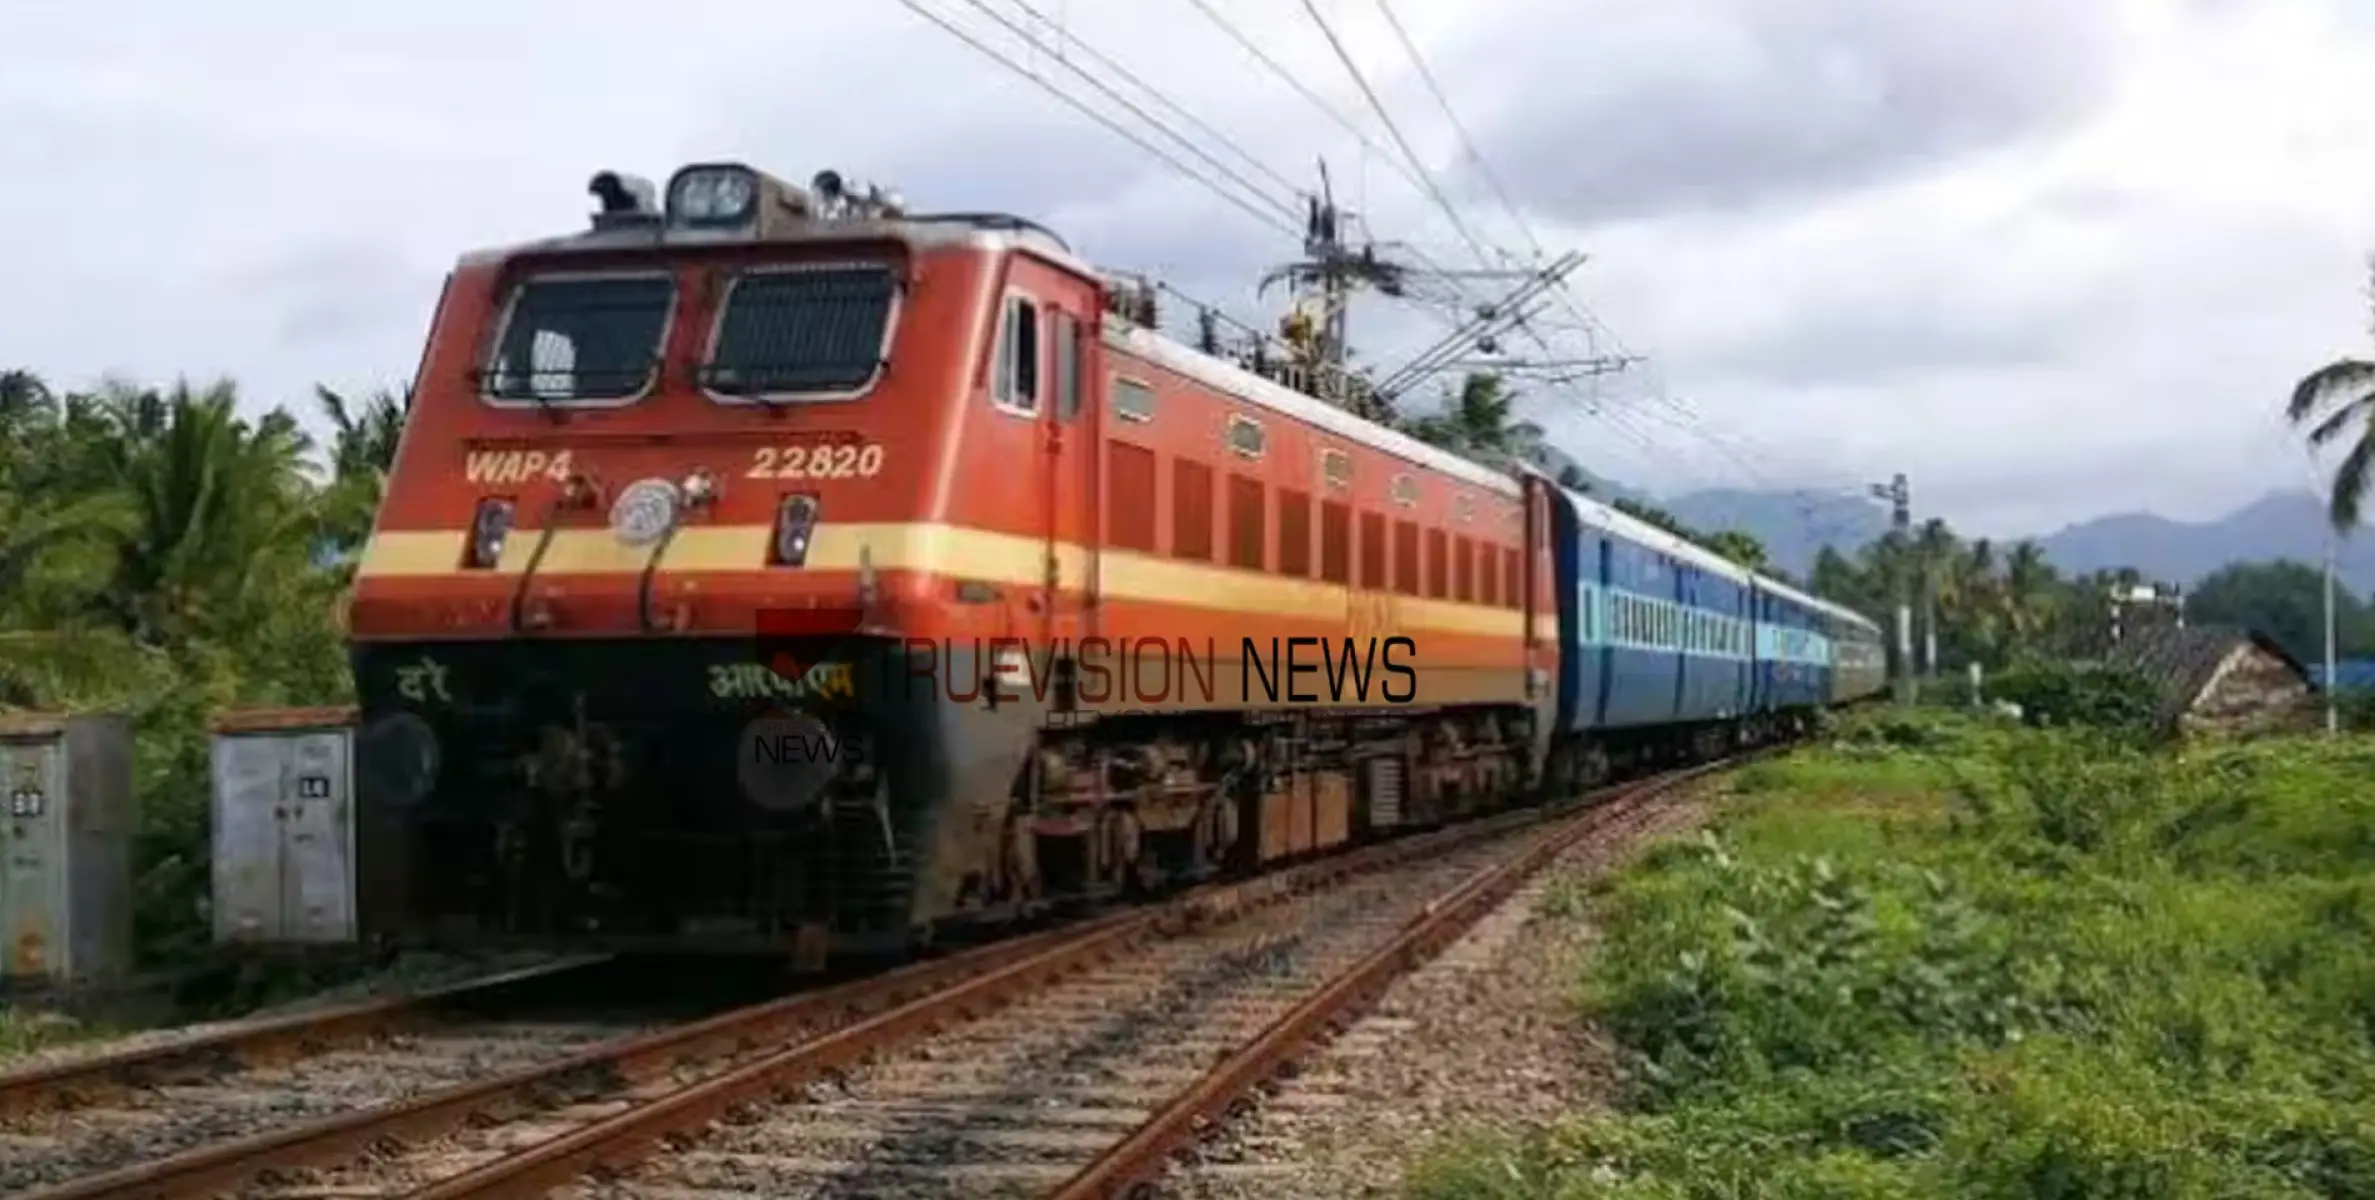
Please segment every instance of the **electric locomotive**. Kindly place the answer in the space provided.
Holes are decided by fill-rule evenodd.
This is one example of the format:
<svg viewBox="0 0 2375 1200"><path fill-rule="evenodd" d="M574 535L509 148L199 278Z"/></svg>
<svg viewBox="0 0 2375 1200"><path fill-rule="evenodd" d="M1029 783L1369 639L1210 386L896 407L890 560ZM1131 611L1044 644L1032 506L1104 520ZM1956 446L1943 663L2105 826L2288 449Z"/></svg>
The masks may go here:
<svg viewBox="0 0 2375 1200"><path fill-rule="evenodd" d="M679 169L664 188L608 171L591 183L601 211L578 233L463 257L439 297L387 494L360 563L348 620L362 724L356 736L361 910L367 927L442 941L831 954L906 947L952 927L1004 921L1046 904L1263 866L1505 804L1538 782L1555 734L1562 601L1549 531L1557 490L1538 475L1492 472L1154 331L1150 296L1090 268L1051 231L1012 215L911 213L892 195L821 172L805 189L731 162Z"/></svg>

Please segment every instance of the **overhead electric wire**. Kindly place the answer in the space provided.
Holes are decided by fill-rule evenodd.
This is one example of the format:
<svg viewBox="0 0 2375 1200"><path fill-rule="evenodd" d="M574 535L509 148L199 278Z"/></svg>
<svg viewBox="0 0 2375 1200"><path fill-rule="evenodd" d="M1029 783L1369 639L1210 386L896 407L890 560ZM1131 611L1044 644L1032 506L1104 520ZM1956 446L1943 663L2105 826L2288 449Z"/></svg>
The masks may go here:
<svg viewBox="0 0 2375 1200"><path fill-rule="evenodd" d="M1058 38L1083 52L1100 65L1139 89L1160 105L1174 113L1205 135L1229 150L1248 165L1274 182L1289 195L1301 195L1303 188L1254 155L1229 136L1172 99L1122 63L1105 54L1026 0L1008 0L1016 7L1049 27ZM967 0L979 7L978 0Z"/></svg>
<svg viewBox="0 0 2375 1200"><path fill-rule="evenodd" d="M1206 188L1260 222L1292 239L1301 240L1302 231L1230 191L1107 115L1051 82L1037 72L1005 55L941 16L928 10L915 0L898 0L901 4L988 57L1020 75Z"/></svg>
<svg viewBox="0 0 2375 1200"><path fill-rule="evenodd" d="M1063 56L1035 34L993 8L983 0L964 0L968 4L1042 52L1047 53L1063 66L1142 121L1225 175L1248 193L1275 207L1291 222L1302 215L1295 204L1280 200L1152 115L1091 73ZM1044 22L1045 17L1019 0L1014 1Z"/></svg>
<svg viewBox="0 0 2375 1200"><path fill-rule="evenodd" d="M1301 0L1304 10L1326 39L1339 61L1350 75L1394 142L1409 162L1428 194L1476 256L1480 265L1489 268L1494 260L1459 215L1457 210L1426 168L1339 37L1312 0Z"/></svg>
<svg viewBox="0 0 2375 1200"><path fill-rule="evenodd" d="M1254 57L1260 64L1286 83L1312 105L1342 128L1366 149L1417 189L1424 191L1427 185L1387 149L1378 144L1352 120L1321 96L1292 71L1281 64L1206 0L1187 0L1207 19Z"/></svg>
<svg viewBox="0 0 2375 1200"><path fill-rule="evenodd" d="M1442 109L1459 141L1538 258L1547 253L1509 194L1484 157L1414 42L1392 8L1390 0L1376 0L1377 6L1389 27L1414 66L1423 83Z"/></svg>

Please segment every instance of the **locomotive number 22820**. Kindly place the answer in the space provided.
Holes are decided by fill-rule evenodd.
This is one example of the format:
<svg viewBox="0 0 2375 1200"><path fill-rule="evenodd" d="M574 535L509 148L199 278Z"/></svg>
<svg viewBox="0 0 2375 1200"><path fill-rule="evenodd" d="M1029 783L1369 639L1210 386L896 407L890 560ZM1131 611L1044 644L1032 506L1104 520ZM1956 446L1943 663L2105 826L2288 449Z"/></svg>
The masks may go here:
<svg viewBox="0 0 2375 1200"><path fill-rule="evenodd" d="M824 479L873 477L882 469L885 451L879 444L825 443L811 446L759 447L745 477L765 479Z"/></svg>

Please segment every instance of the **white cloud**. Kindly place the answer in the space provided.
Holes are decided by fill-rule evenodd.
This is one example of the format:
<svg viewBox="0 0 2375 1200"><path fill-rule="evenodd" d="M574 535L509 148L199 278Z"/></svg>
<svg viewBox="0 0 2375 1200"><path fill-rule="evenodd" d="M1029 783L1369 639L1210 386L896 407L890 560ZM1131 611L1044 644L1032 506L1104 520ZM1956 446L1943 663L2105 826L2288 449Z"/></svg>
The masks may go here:
<svg viewBox="0 0 2375 1200"><path fill-rule="evenodd" d="M2364 344L2360 256L2375 232L2375 22L2349 0L1967 5L1916 18L1878 0L1505 0L1489 4L1396 4L1544 241L1591 251L1577 288L1653 367L1601 384L1603 414L1536 406L1595 469L1660 488L1706 483L1854 487L1902 468L1928 506L1983 533L2024 533L2113 508L2202 516L2303 478L2297 444L2268 414L2301 369ZM742 157L796 177L825 164L900 186L924 208L1008 208L1047 221L1094 258L1173 274L1191 290L1250 312L1254 274L1296 247L894 4L519 2L334 10L282 1L91 6L20 0L0 14L13 68L0 76L1 358L80 384L101 373L235 375L258 401L300 402L313 381L366 388L410 373L441 272L461 250L572 228L588 205L583 182L606 166L658 175L689 158ZM1447 264L1466 257L1432 206L1200 17L1186 0L1034 0L1299 184L1325 152L1343 195L1386 236L1416 238ZM1448 129L1372 7L1322 4L1414 140L1469 194ZM1295 3L1211 2L1349 114L1364 103ZM1404 314L1367 327L1406 348L1433 327ZM1465 211L1496 242L1517 239L1488 198ZM975 29L990 26L958 0L933 0ZM1044 54L1038 68L1084 91Z"/></svg>

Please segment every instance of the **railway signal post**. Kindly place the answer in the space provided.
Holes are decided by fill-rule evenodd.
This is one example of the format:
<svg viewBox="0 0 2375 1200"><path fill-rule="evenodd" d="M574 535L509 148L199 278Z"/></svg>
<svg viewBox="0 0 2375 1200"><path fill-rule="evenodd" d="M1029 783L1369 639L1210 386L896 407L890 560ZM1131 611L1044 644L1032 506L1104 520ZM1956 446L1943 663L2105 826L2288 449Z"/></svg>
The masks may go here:
<svg viewBox="0 0 2375 1200"><path fill-rule="evenodd" d="M1901 562L1896 572L1895 645L1894 684L1897 703L1910 705L1915 699L1912 665L1910 573ZM1910 545L1910 488L1907 476L1901 472L1894 475L1890 484L1872 484L1871 491L1875 497L1891 502L1891 527L1902 545Z"/></svg>

